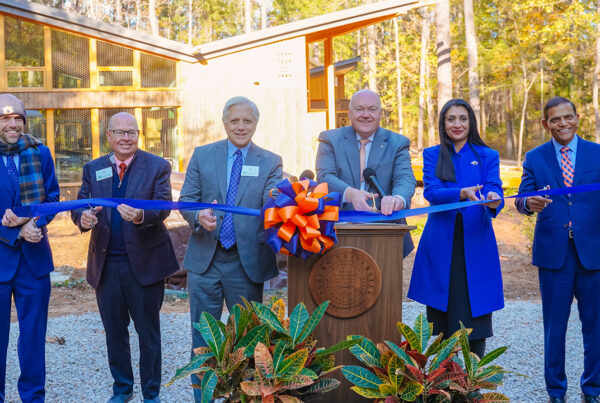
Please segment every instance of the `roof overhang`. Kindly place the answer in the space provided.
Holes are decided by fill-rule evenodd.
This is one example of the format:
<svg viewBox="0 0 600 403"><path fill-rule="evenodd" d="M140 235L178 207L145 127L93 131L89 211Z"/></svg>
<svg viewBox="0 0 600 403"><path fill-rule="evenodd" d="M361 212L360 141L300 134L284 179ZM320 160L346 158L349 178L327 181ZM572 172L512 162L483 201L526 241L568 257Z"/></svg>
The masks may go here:
<svg viewBox="0 0 600 403"><path fill-rule="evenodd" d="M95 38L173 59L191 62L198 62L193 55L194 51L192 47L181 43L157 36L151 35L75 14L62 10L23 0L0 0L0 14L10 15L86 36Z"/></svg>
<svg viewBox="0 0 600 403"><path fill-rule="evenodd" d="M310 43L352 32L383 21L388 20L404 13L411 9L433 4L433 0L387 0L293 22L258 31L200 45L194 48L194 54L198 60L206 60L276 42L304 36L308 44Z"/></svg>
<svg viewBox="0 0 600 403"><path fill-rule="evenodd" d="M356 66L362 57L358 56L353 58L345 60L340 61L333 64L334 68L335 75L345 75ZM311 68L309 72L311 77L318 77L322 75L325 71L324 66L316 66L318 67Z"/></svg>

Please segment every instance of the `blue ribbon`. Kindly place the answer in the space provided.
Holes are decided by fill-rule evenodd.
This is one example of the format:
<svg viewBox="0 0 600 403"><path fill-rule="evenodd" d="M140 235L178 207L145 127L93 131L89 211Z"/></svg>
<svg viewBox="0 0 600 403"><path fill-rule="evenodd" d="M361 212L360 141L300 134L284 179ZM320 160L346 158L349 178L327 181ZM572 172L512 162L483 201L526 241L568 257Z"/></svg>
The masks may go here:
<svg viewBox="0 0 600 403"><path fill-rule="evenodd" d="M105 198L93 198L50 203L45 203L27 206L17 207L13 209L16 215L22 217L31 217L52 215L65 211L93 206L116 207L120 204L126 204L134 208L154 210L197 210L209 208L216 210L251 216L261 216L260 210L243 207L218 204L187 202L176 202L161 200L148 200ZM417 215L428 214L464 208L489 202L489 200L483 201L468 201L397 211L388 216L380 213L376 213L357 211L339 211L339 221L356 223L389 221ZM523 193L505 198L506 199L521 197L544 196L549 196L580 193L600 190L600 183L595 183L565 188L557 188Z"/></svg>

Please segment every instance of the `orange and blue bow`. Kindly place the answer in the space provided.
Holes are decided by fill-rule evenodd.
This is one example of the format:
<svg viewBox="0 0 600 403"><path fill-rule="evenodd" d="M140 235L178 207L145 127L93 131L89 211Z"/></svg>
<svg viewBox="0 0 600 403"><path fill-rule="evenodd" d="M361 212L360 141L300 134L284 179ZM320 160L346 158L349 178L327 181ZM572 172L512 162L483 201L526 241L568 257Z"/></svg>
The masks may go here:
<svg viewBox="0 0 600 403"><path fill-rule="evenodd" d="M288 255L299 256L305 259L313 253L321 254L337 243L337 239L334 224L338 221L341 196L338 192L328 193L327 183L319 183L308 180L292 183L285 179L277 185L278 195L270 199L263 208L264 223L266 242L276 253L280 252Z"/></svg>

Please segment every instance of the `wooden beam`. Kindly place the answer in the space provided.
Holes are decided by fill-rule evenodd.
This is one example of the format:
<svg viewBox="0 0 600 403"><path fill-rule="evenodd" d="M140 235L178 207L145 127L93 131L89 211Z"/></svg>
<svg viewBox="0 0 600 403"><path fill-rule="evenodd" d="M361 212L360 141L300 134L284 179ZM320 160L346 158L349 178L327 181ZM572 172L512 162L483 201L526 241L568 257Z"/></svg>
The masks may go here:
<svg viewBox="0 0 600 403"><path fill-rule="evenodd" d="M29 109L61 109L94 108L119 108L179 106L183 104L183 92L180 90L169 91L153 90L142 90L138 91L125 89L121 91L46 91L48 90L27 92L15 91L9 92L21 99Z"/></svg>
<svg viewBox="0 0 600 403"><path fill-rule="evenodd" d="M307 111L310 112L311 110L311 90L310 79L311 81L310 72L310 59L309 44L305 42L305 64L306 68L307 98Z"/></svg>
<svg viewBox="0 0 600 403"><path fill-rule="evenodd" d="M141 88L141 56L139 51L134 49L133 54L133 61L134 67L132 72L133 86L133 87L137 89Z"/></svg>
<svg viewBox="0 0 600 403"><path fill-rule="evenodd" d="M91 38L93 39L89 39L89 63L90 85L90 89L97 89L99 86L98 72L97 65L97 43L96 39Z"/></svg>
<svg viewBox="0 0 600 403"><path fill-rule="evenodd" d="M176 116L177 122L177 143L176 160L173 167L173 171L178 169L179 172L184 172L184 163L185 149L183 131L183 120L182 107L176 107L177 118ZM175 167L175 163L177 164Z"/></svg>
<svg viewBox="0 0 600 403"><path fill-rule="evenodd" d="M5 68L5 45L4 36L5 32L4 23L4 16L0 14L0 37L3 39L0 39L0 89L5 90L7 87L7 80Z"/></svg>
<svg viewBox="0 0 600 403"><path fill-rule="evenodd" d="M329 37L324 39L324 58L325 80L325 90L327 110L327 129L331 129L335 128L336 115L335 114L335 79L333 57L334 59L333 46L333 37Z"/></svg>
<svg viewBox="0 0 600 403"><path fill-rule="evenodd" d="M99 112L98 108L91 108L91 125L92 147L92 158L95 159L100 157L100 134L99 129L100 131L99 118Z"/></svg>
<svg viewBox="0 0 600 403"><path fill-rule="evenodd" d="M53 85L52 66L52 55L51 46L52 44L51 29L45 25L43 30L44 36L44 88L48 89L52 89Z"/></svg>
<svg viewBox="0 0 600 403"><path fill-rule="evenodd" d="M46 145L50 150L52 156L55 160L55 154L54 119L54 110L49 108L46 112Z"/></svg>
<svg viewBox="0 0 600 403"><path fill-rule="evenodd" d="M137 121L140 132L139 133L138 146L140 149L144 150L146 149L145 142L145 128L143 124L143 118L142 109L140 108L135 108L135 110L134 115Z"/></svg>

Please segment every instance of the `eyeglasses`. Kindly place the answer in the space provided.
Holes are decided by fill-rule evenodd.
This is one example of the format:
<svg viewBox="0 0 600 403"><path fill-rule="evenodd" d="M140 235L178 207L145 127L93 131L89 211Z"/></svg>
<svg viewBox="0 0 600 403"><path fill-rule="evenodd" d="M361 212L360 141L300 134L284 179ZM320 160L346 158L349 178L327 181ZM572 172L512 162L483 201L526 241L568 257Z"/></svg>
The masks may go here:
<svg viewBox="0 0 600 403"><path fill-rule="evenodd" d="M358 114L362 115L362 114L366 113L370 115L375 115L379 110L379 108L377 107L371 107L367 108L359 107L357 108L352 108L352 112L353 111Z"/></svg>
<svg viewBox="0 0 600 403"><path fill-rule="evenodd" d="M139 134L139 130L112 130L108 130L115 135L115 137L120 139L123 138L128 137L132 139L136 138Z"/></svg>

